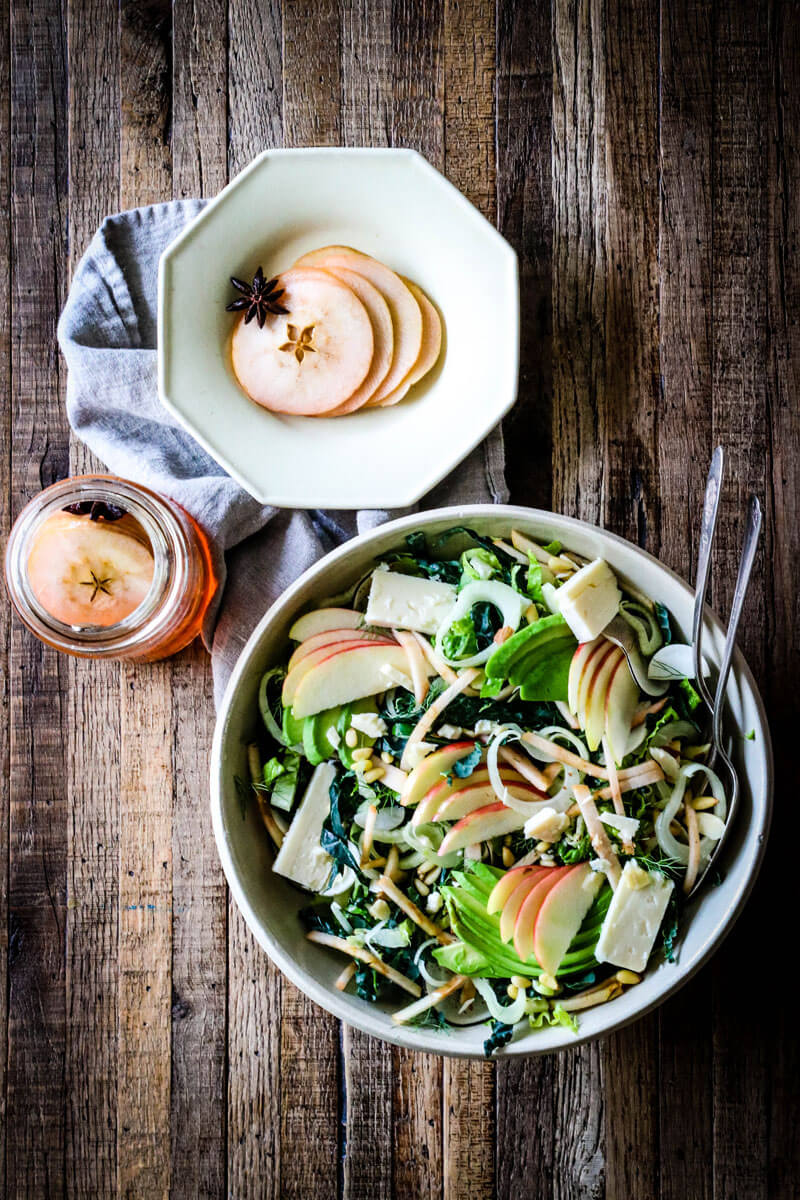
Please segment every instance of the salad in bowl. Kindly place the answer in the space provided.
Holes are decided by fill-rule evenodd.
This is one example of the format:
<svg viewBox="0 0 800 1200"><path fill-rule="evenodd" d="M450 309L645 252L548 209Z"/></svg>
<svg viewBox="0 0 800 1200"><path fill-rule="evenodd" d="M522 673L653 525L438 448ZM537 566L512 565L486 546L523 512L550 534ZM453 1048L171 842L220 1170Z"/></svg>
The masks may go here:
<svg viewBox="0 0 800 1200"><path fill-rule="evenodd" d="M576 1031L581 1015L637 987L652 964L672 958L685 900L696 887L726 827L726 793L720 778L704 763L709 749L708 715L692 682L691 654L664 604L634 587L601 557L588 558L558 541L543 544L512 524L488 535L464 524L441 530L411 529L399 543L381 551L338 596L316 596L318 606L293 614L286 643L261 676L247 757L250 779L239 781L243 806L257 809L272 856L267 868L297 888L301 936L341 961L334 988L388 1011L394 1028L483 1026L487 1055L528 1030L560 1026Z"/></svg>

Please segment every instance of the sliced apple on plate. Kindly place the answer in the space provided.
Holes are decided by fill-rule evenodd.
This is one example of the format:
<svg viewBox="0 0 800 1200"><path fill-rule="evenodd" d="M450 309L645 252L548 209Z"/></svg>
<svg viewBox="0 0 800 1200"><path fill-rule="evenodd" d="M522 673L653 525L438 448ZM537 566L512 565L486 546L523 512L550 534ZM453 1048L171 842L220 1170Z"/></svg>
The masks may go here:
<svg viewBox="0 0 800 1200"><path fill-rule="evenodd" d="M533 933L533 954L543 971L555 975L571 943L578 932L605 880L601 873L593 871L588 863L581 863L569 869L547 893L538 912Z"/></svg>
<svg viewBox="0 0 800 1200"><path fill-rule="evenodd" d="M533 955L534 931L539 912L547 896L556 885L572 868L568 867L552 867L546 869L546 874L536 880L535 886L529 891L520 907L514 922L513 937L514 946L520 958L527 962Z"/></svg>
<svg viewBox="0 0 800 1200"><path fill-rule="evenodd" d="M521 829L525 822L526 817L509 808L499 800L475 810L457 822L450 830L441 843L438 853L441 857L460 849Z"/></svg>
<svg viewBox="0 0 800 1200"><path fill-rule="evenodd" d="M417 383L434 367L441 353L442 337L442 323L438 312L421 288L407 278L404 281L418 302L422 315L422 339L420 351L417 361L400 385L378 402L381 407L391 406L402 400L413 386Z"/></svg>
<svg viewBox="0 0 800 1200"><path fill-rule="evenodd" d="M236 326L231 341L232 365L238 382L251 399L271 411L297 415L321 415L345 403L360 386L370 370L374 353L373 327L364 304L347 285L328 272L308 267L290 269L279 277L283 292L281 303L288 313L271 315L262 328L257 321L247 321L244 312Z"/></svg>
<svg viewBox="0 0 800 1200"><path fill-rule="evenodd" d="M333 629L358 629L364 626L365 618L363 613L350 609L327 607L311 611L303 615L294 622L289 631L288 637L295 641L302 642L321 633L328 632Z"/></svg>
<svg viewBox="0 0 800 1200"><path fill-rule="evenodd" d="M448 775L456 763L471 754L475 748L475 741L464 740L446 745L428 755L410 771L401 795L401 805L410 806L418 804L430 789Z"/></svg>
<svg viewBox="0 0 800 1200"><path fill-rule="evenodd" d="M298 719L385 691L389 685L387 671L409 676L408 658L402 647L365 643L347 643L344 649L320 659L314 654L300 664L292 674L300 673L313 659L312 668L304 672L291 702L294 714ZM292 676L288 676L284 683L285 688ZM316 654L325 655L324 649Z"/></svg>
<svg viewBox="0 0 800 1200"><path fill-rule="evenodd" d="M352 290L365 307L373 328L374 349L370 369L361 384L343 404L324 415L329 416L341 416L355 411L367 403L386 377L392 364L394 349L394 338L391 314L385 299L375 286L361 274L340 267L335 271L336 276Z"/></svg>

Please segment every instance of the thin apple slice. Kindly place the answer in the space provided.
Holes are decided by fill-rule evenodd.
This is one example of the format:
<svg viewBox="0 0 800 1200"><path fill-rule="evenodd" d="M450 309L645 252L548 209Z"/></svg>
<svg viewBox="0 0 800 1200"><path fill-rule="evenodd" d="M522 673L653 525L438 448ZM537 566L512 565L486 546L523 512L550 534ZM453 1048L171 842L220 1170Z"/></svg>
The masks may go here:
<svg viewBox="0 0 800 1200"><path fill-rule="evenodd" d="M513 892L517 889L524 879L528 879L531 875L546 869L535 863L526 863L522 866L513 867L500 877L492 889L486 902L486 910L491 917L505 907Z"/></svg>
<svg viewBox="0 0 800 1200"><path fill-rule="evenodd" d="M371 366L363 382L343 404L325 415L333 417L353 413L368 402L386 377L391 367L394 350L394 337L391 314L387 303L380 291L361 274L344 268L337 268L333 274L348 286L362 302L369 316L373 328L374 348Z"/></svg>
<svg viewBox="0 0 800 1200"><path fill-rule="evenodd" d="M573 715L578 715L578 690L585 666L597 647L597 639L594 641L580 643L574 653L570 666L568 680L568 706Z"/></svg>
<svg viewBox="0 0 800 1200"><path fill-rule="evenodd" d="M298 689L310 671L333 656L352 649L363 648L371 648L386 652L392 648L380 645L376 647L374 642L361 641L342 643L334 643L320 647L301 660L285 677L282 688L282 702L285 707L293 706Z"/></svg>
<svg viewBox="0 0 800 1200"><path fill-rule="evenodd" d="M400 276L376 259L345 246L329 246L309 253L297 260L296 267L316 267L334 273L340 268L356 271L363 276L381 292L391 312L394 341L394 352L390 370L380 386L370 399L370 404L376 404L392 392L413 368L420 354L423 323L420 305Z"/></svg>
<svg viewBox="0 0 800 1200"><path fill-rule="evenodd" d="M500 938L506 944L512 940L519 910L532 890L541 880L548 869L537 865L532 865L522 869L526 873L517 879L510 893L504 901L500 915Z"/></svg>
<svg viewBox="0 0 800 1200"><path fill-rule="evenodd" d="M231 345L232 365L239 384L252 400L271 411L299 415L321 415L336 408L350 398L367 376L373 359L374 342L373 329L365 306L349 287L326 271L306 267L289 270L279 277L283 290L280 303L288 310L287 315L269 315L263 327L256 321L246 322L244 313L233 331Z"/></svg>
<svg viewBox="0 0 800 1200"><path fill-rule="evenodd" d="M589 682L585 697L583 709L579 713L579 718L586 734L586 740L590 751L594 752L601 743L605 729L605 703L609 684L620 662L625 656L619 647L612 645L610 650L600 658Z"/></svg>
<svg viewBox="0 0 800 1200"><path fill-rule="evenodd" d="M526 963L533 955L534 929L539 912L548 894L565 875L573 869L568 866L547 868L547 872L536 884L526 897L518 912L514 925L513 942L518 955Z"/></svg>
<svg viewBox="0 0 800 1200"><path fill-rule="evenodd" d="M438 312L421 288L404 277L404 281L420 305L423 323L421 348L418 359L406 377L396 389L377 403L382 407L391 406L403 399L411 388L417 383L434 367L440 356L442 344L442 323Z"/></svg>
<svg viewBox="0 0 800 1200"><path fill-rule="evenodd" d="M495 801L497 796L491 783L478 784L455 791L443 801L432 819L437 822L459 820L475 810ZM528 782L507 785L509 793L517 799L534 801L546 799L545 795Z"/></svg>
<svg viewBox="0 0 800 1200"><path fill-rule="evenodd" d="M287 671L291 672L295 666L310 654L326 646L351 642L368 642L386 645L397 645L394 640L384 635L359 629L337 629L318 634L308 638L296 648L288 662Z"/></svg>
<svg viewBox="0 0 800 1200"><path fill-rule="evenodd" d="M632 676L624 655L612 677L607 690L605 706L605 735L615 763L621 763L626 754L631 732L633 718L639 701L639 688Z"/></svg>
<svg viewBox="0 0 800 1200"><path fill-rule="evenodd" d="M526 817L509 808L499 800L476 810L464 817L453 826L443 840L438 852L441 857L460 849L521 829L525 822Z"/></svg>
<svg viewBox="0 0 800 1200"><path fill-rule="evenodd" d="M296 691L292 705L294 716L298 719L368 696L373 696L386 690L391 684L387 673L393 672L408 675L409 668L407 656L401 647L352 643L348 647L314 665L301 681Z"/></svg>
<svg viewBox="0 0 800 1200"><path fill-rule="evenodd" d="M291 627L288 635L291 640L302 642L321 633L328 632L333 629L359 629L365 625L365 618L363 613L350 609L328 607L315 610L305 614L296 620Z"/></svg>
<svg viewBox="0 0 800 1200"><path fill-rule="evenodd" d="M455 776L442 779L429 789L419 802L412 821L415 826L425 823L433 819L434 815L449 796L464 789L489 782L489 773L486 767L478 767L469 776L462 778ZM508 785L524 783L525 779L515 771L501 770L501 780Z"/></svg>
<svg viewBox="0 0 800 1200"><path fill-rule="evenodd" d="M458 742L453 742L434 751L417 764L409 773L400 801L403 806L410 806L418 804L429 790L449 774L455 763L472 753L475 748L475 741L462 740Z"/></svg>
<svg viewBox="0 0 800 1200"><path fill-rule="evenodd" d="M584 717L588 692L594 675L609 653L616 647L605 639L599 638L592 654L587 660L582 671L578 686L576 716L582 727L584 726Z"/></svg>
<svg viewBox="0 0 800 1200"><path fill-rule="evenodd" d="M604 881L604 875L593 871L587 862L574 867L549 890L538 912L533 933L533 954L543 971L555 975L572 941L580 929Z"/></svg>
<svg viewBox="0 0 800 1200"><path fill-rule="evenodd" d="M149 543L145 545L134 529L123 528L121 522L90 521L89 517L57 511L43 522L34 535L27 562L27 574L31 589L39 603L50 615L68 625L109 627L118 623L135 611L148 594L154 573L154 558Z"/></svg>

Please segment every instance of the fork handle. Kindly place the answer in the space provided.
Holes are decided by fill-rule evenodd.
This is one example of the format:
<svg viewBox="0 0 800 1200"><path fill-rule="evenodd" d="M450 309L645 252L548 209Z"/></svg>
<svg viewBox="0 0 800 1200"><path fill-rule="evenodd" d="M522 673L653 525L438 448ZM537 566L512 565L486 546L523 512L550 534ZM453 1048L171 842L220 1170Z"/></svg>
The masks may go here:
<svg viewBox="0 0 800 1200"><path fill-rule="evenodd" d="M725 694L735 646L737 630L741 615L759 539L762 521L762 515L760 503L755 495L750 495L747 520L740 563L734 594L723 656L718 678L713 710L713 744L718 750L721 746L722 728L722 716Z"/></svg>
<svg viewBox="0 0 800 1200"><path fill-rule="evenodd" d="M713 699L703 676L701 647L704 609L708 589L711 548L714 536L719 505L724 465L724 452L722 446L718 446L715 450L710 464L705 492L701 526L695 587L695 601L692 638L695 678L695 685L710 711L713 711Z"/></svg>

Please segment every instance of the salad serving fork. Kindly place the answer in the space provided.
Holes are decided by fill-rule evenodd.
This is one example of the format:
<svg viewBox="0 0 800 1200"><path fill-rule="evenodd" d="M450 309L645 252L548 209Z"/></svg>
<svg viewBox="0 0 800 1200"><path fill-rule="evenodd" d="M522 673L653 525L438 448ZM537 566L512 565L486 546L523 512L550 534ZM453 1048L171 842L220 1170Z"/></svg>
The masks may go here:
<svg viewBox="0 0 800 1200"><path fill-rule="evenodd" d="M705 867L688 896L693 896L709 876L709 869L719 855L733 825L740 796L740 785L737 771L726 749L723 738L722 721L726 690L734 654L737 632L759 539L762 521L761 506L755 494L750 496L740 561L724 648L715 690L713 697L704 676L701 648L703 632L703 615L709 580L711 550L715 533L724 469L724 451L720 445L714 452L708 475L703 508L696 580L692 640L695 686L711 715L712 725L712 743L707 762L708 768L713 769L718 759L723 764L730 779L730 788L724 830Z"/></svg>

